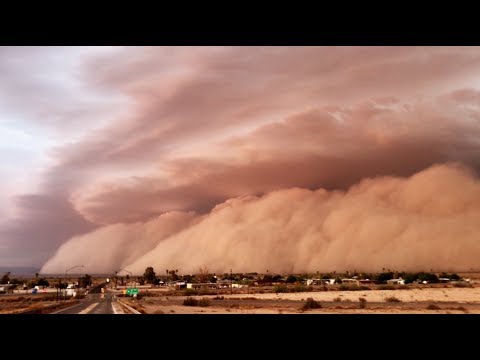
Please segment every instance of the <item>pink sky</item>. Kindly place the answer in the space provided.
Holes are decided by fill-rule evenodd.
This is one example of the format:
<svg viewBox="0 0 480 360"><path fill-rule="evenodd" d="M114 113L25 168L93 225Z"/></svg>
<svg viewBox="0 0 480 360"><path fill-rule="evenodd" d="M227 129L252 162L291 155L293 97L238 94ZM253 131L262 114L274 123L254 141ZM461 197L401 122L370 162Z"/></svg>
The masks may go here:
<svg viewBox="0 0 480 360"><path fill-rule="evenodd" d="M170 211L193 212L202 217L227 199L251 195L260 196L273 191L294 188L344 190L366 178L381 176L410 176L435 164L459 162L477 171L480 167L480 47L211 47L33 48L0 48L0 157L5 188L0 199L0 264L7 266L41 266L68 240L106 226L148 222Z"/></svg>

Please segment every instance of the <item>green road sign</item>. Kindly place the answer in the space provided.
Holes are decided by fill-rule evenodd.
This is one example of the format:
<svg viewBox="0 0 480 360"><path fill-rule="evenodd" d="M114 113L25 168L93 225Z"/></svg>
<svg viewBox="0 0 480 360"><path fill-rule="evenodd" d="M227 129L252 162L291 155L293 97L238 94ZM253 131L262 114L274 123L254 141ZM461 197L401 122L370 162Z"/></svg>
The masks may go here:
<svg viewBox="0 0 480 360"><path fill-rule="evenodd" d="M138 288L130 288L126 290L126 294L128 295L132 295L136 294L134 295L138 294Z"/></svg>

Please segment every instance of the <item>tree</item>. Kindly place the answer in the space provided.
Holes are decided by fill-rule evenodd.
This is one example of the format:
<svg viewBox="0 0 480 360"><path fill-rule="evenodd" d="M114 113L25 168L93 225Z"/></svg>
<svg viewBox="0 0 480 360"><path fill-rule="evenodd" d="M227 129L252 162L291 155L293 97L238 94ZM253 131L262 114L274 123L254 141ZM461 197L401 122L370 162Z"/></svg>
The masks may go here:
<svg viewBox="0 0 480 360"><path fill-rule="evenodd" d="M203 283L207 282L210 278L211 277L210 272L207 266L200 266L197 271L196 276L197 280L201 283Z"/></svg>
<svg viewBox="0 0 480 360"><path fill-rule="evenodd" d="M297 280L297 278L293 275L289 275L286 280L287 283L295 283Z"/></svg>
<svg viewBox="0 0 480 360"><path fill-rule="evenodd" d="M48 287L49 286L49 282L46 279L42 278L38 280L37 285L40 286Z"/></svg>
<svg viewBox="0 0 480 360"><path fill-rule="evenodd" d="M282 279L282 276L277 274L278 275L274 275L272 278L273 283L274 282L277 282Z"/></svg>
<svg viewBox="0 0 480 360"><path fill-rule="evenodd" d="M454 273L450 275L450 279L456 281L460 280L460 276L458 274Z"/></svg>
<svg viewBox="0 0 480 360"><path fill-rule="evenodd" d="M10 278L9 275L10 277L11 272L6 272L8 273L5 273L0 281L1 284L6 284L9 282Z"/></svg>
<svg viewBox="0 0 480 360"><path fill-rule="evenodd" d="M90 275L86 274L83 277L79 278L78 285L81 288L85 288L92 285L92 279Z"/></svg>
<svg viewBox="0 0 480 360"><path fill-rule="evenodd" d="M261 283L266 284L274 282L273 281L272 276L270 275L265 274L262 279L257 282Z"/></svg>
<svg viewBox="0 0 480 360"><path fill-rule="evenodd" d="M380 283L385 283L389 280L393 279L393 272L385 272L378 275L377 280Z"/></svg>
<svg viewBox="0 0 480 360"><path fill-rule="evenodd" d="M403 277L405 284L407 284L415 282L418 278L418 274L416 273L405 273Z"/></svg>
<svg viewBox="0 0 480 360"><path fill-rule="evenodd" d="M426 281L428 283L436 283L438 282L438 278L435 274L427 273L426 273L423 272L418 274L418 279L423 282L424 281Z"/></svg>
<svg viewBox="0 0 480 360"><path fill-rule="evenodd" d="M176 270L167 270L167 274L170 274L172 277L172 281L175 281L179 279L178 274L177 276L178 270L179 269L174 269Z"/></svg>
<svg viewBox="0 0 480 360"><path fill-rule="evenodd" d="M153 267L147 267L143 275L144 280L148 283L153 283L156 277L156 275L154 271Z"/></svg>

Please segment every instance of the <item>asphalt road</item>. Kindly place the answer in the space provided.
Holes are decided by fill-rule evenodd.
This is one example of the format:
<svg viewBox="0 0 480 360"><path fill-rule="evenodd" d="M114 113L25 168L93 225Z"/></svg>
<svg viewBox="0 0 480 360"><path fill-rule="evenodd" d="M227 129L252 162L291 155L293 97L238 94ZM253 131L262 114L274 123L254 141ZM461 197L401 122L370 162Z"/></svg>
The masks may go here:
<svg viewBox="0 0 480 360"><path fill-rule="evenodd" d="M54 314L114 314L112 303L112 294L94 293L92 294L88 294L85 299L82 299L80 303L65 309L51 313Z"/></svg>

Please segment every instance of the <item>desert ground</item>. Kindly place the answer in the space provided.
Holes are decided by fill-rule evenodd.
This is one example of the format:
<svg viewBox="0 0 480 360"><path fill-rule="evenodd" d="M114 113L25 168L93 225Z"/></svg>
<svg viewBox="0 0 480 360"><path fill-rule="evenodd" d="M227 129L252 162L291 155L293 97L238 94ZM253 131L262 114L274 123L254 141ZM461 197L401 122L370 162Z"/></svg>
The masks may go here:
<svg viewBox="0 0 480 360"><path fill-rule="evenodd" d="M125 298L120 299L143 313L150 314L305 314L433 314L480 314L480 286L461 288L447 286L443 287L430 287L406 289L345 291L338 290L289 293L269 293L206 295L189 297L199 301L203 299L202 305L192 306L182 305L189 296L174 296L170 295L144 296L139 299ZM308 309L302 308L309 298L313 299L321 307Z"/></svg>
<svg viewBox="0 0 480 360"><path fill-rule="evenodd" d="M437 284L346 286L342 285L320 286L289 285L280 292L278 286L254 286L230 289L208 289L196 291L189 289L179 289L172 286L142 286L137 297L125 296L122 289L109 284L105 291L115 296L113 306L126 304L143 314L480 314L480 274L461 274L470 282ZM81 295L66 301L57 301L56 289L44 289L41 293L32 295L30 291L18 290L11 294L0 295L0 314L6 314L31 312L46 314L76 304L86 295ZM99 283L105 279L100 278L95 281Z"/></svg>

